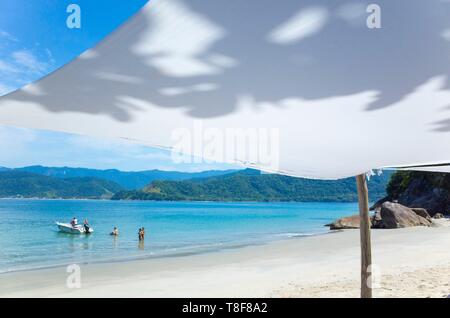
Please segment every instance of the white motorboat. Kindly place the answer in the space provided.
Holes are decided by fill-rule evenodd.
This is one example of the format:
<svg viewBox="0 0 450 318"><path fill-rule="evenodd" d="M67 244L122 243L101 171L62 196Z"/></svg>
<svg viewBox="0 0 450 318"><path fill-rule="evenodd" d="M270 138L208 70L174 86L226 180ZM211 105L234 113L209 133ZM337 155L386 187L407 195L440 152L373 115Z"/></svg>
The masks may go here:
<svg viewBox="0 0 450 318"><path fill-rule="evenodd" d="M56 222L56 224L61 232L72 234L88 234L93 232L94 231L92 227L88 227L88 228L87 232L86 229L84 225L80 224L78 224L74 226L72 224L68 223L64 223Z"/></svg>

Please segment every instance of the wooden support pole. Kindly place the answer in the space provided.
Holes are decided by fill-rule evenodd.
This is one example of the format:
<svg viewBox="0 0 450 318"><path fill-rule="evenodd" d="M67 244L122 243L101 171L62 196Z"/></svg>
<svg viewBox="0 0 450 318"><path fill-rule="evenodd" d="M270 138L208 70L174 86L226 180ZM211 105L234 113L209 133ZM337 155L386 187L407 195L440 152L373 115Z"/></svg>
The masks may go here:
<svg viewBox="0 0 450 318"><path fill-rule="evenodd" d="M371 224L369 215L368 189L365 174L356 176L358 195L360 222L360 235L361 257L361 298L372 298L372 288L371 275L369 266L372 264L371 253L371 239L370 230Z"/></svg>

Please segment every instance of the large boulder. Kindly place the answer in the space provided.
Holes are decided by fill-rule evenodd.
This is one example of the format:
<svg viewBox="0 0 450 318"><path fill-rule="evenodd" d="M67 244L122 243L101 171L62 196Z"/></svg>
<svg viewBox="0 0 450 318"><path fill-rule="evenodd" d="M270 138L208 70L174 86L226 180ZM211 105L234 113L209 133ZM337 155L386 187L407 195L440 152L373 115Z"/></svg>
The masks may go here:
<svg viewBox="0 0 450 318"><path fill-rule="evenodd" d="M437 213L450 210L450 174L442 173L416 172L411 172L411 179L406 188L396 198L400 204L410 207L419 207L427 209L427 212L432 216Z"/></svg>
<svg viewBox="0 0 450 318"><path fill-rule="evenodd" d="M431 222L425 218L417 214L411 209L398 203L384 202L381 206L380 214L382 219L383 227L388 229L409 227L416 226L431 226Z"/></svg>
<svg viewBox="0 0 450 318"><path fill-rule="evenodd" d="M370 220L371 220L372 228L377 228L375 229L384 228L381 216L381 214L380 210L377 210L373 216L372 216ZM381 206L380 204L380 208L381 210Z"/></svg>
<svg viewBox="0 0 450 318"><path fill-rule="evenodd" d="M437 213L432 217L435 219L440 219L444 218L444 215L441 213Z"/></svg>
<svg viewBox="0 0 450 318"><path fill-rule="evenodd" d="M370 211L374 211L379 212L381 208L381 206L384 202L389 201L390 201L390 199L389 197L385 197L377 201L370 207Z"/></svg>
<svg viewBox="0 0 450 318"><path fill-rule="evenodd" d="M358 229L360 226L360 219L359 215L355 215L351 216L345 217L335 220L333 223L325 225L330 227L330 230L352 229Z"/></svg>
<svg viewBox="0 0 450 318"><path fill-rule="evenodd" d="M426 209L422 208L412 208L410 209L418 215L428 220L429 221L431 221L431 217Z"/></svg>

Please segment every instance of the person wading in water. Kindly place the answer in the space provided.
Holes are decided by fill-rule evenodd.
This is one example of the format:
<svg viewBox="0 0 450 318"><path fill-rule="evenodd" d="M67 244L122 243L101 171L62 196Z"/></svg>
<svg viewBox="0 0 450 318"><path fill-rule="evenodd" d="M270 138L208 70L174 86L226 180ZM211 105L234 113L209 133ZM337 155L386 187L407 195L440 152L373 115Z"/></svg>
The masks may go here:
<svg viewBox="0 0 450 318"><path fill-rule="evenodd" d="M138 233L139 241L143 241L145 237L145 230L143 226L142 228L140 228Z"/></svg>

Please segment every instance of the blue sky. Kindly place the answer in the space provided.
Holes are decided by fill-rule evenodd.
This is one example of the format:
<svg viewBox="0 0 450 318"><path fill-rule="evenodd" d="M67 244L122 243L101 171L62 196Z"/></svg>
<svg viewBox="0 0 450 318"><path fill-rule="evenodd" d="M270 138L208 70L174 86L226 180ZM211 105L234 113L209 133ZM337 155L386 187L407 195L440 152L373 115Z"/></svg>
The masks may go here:
<svg viewBox="0 0 450 318"><path fill-rule="evenodd" d="M177 163L173 162L169 151L147 147L119 140L101 139L84 136L45 131L6 127L0 126L0 166L9 167L20 167L32 165L86 167L100 169L117 169L127 171L137 171L153 169L186 171L193 172L208 170L238 168L234 166L216 163L193 163Z"/></svg>
<svg viewBox="0 0 450 318"><path fill-rule="evenodd" d="M0 5L0 96L37 80L67 63L84 51L94 45L140 9L148 0L76 0L1 0ZM115 168L128 171L154 169L190 171L197 171L213 169L226 169L232 166L221 164L173 164L169 152L115 140L103 140L81 136L53 132L5 127L0 126L0 166L17 167L38 164L50 166L71 166L104 169ZM69 29L66 24L67 15L66 7L73 2L81 7L81 29Z"/></svg>
<svg viewBox="0 0 450 318"><path fill-rule="evenodd" d="M148 0L129 0L125 1L119 0L39 0L1 0L0 5L0 94L13 90L38 79L68 62L90 47L94 45L140 9ZM81 29L69 29L65 23L69 15L66 11L68 4L78 4L81 9L81 17L82 25Z"/></svg>

